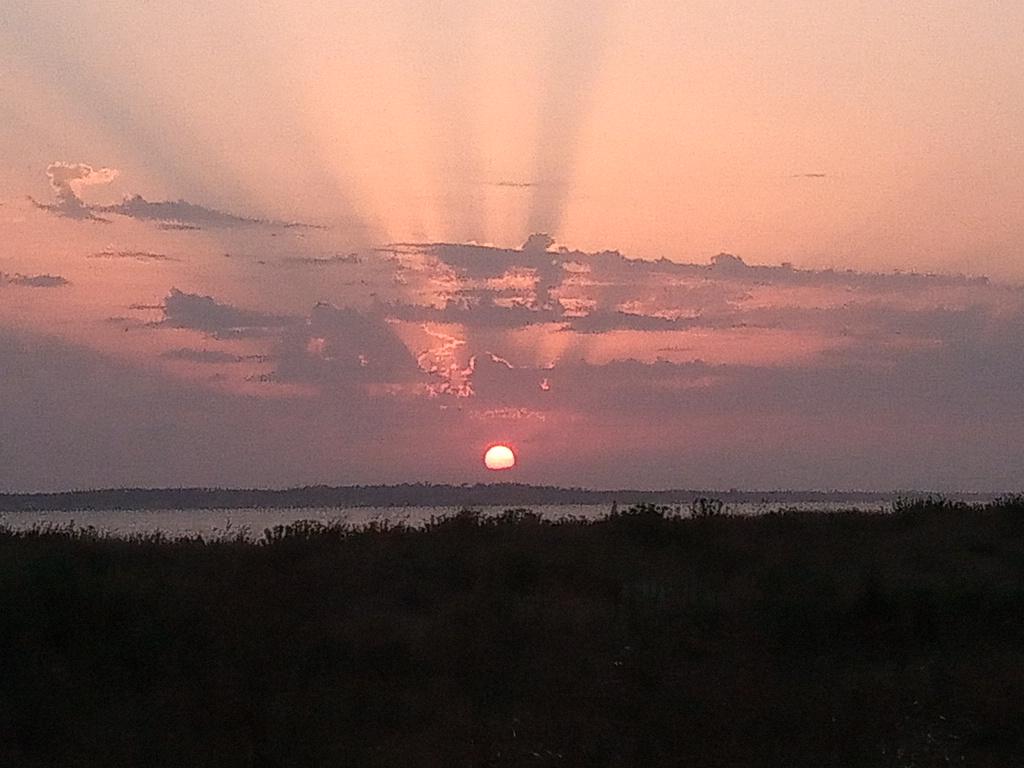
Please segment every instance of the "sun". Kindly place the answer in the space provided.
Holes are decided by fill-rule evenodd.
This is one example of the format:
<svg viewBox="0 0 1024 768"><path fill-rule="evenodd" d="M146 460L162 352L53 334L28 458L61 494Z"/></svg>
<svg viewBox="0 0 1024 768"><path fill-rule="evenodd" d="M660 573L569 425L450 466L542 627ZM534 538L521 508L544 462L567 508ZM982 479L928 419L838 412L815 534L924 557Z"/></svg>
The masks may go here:
<svg viewBox="0 0 1024 768"><path fill-rule="evenodd" d="M491 470L501 470L510 469L516 465L516 456L509 446L502 444L497 444L488 448L484 456L484 463L487 468Z"/></svg>

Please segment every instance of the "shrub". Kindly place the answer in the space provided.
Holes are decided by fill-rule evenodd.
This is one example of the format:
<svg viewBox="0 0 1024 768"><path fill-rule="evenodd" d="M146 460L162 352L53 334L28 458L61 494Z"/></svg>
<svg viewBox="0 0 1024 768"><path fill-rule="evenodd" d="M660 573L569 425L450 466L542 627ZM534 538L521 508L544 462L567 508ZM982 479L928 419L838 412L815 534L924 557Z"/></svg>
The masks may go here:
<svg viewBox="0 0 1024 768"><path fill-rule="evenodd" d="M724 513L725 505L720 499L704 497L698 497L691 502L690 507L691 517L699 519L721 516Z"/></svg>

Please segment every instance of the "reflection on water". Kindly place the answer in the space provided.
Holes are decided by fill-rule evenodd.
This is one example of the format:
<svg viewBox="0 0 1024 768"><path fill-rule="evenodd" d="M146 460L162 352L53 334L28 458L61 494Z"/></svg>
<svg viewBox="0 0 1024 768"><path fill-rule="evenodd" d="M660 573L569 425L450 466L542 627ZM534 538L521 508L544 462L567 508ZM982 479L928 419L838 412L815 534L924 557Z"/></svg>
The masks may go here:
<svg viewBox="0 0 1024 768"><path fill-rule="evenodd" d="M402 506L398 507L306 508L279 508L59 511L12 512L0 514L0 526L16 530L24 530L40 526L72 526L76 528L91 527L102 533L118 536L144 535L159 532L171 537L199 536L205 539L242 536L257 540L267 528L303 520L312 520L327 524L344 523L354 526L383 522L416 526L430 521L431 517L442 517L457 513L460 507ZM887 503L800 502L738 503L725 505L728 514L757 515L781 509L828 512L856 508L866 511L884 511L890 509ZM597 519L610 513L609 505L537 505L530 508L547 519L554 520L566 517ZM509 507L479 507L482 515L498 515ZM686 503L673 508L685 516L690 510Z"/></svg>

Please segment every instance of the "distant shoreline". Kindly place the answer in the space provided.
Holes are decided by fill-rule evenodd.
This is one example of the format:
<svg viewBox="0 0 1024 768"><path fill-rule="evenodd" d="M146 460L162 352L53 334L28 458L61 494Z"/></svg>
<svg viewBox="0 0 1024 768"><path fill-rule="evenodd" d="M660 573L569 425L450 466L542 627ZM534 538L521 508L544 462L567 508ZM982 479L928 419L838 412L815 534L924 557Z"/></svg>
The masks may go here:
<svg viewBox="0 0 1024 768"><path fill-rule="evenodd" d="M689 489L647 490L628 489L602 490L508 483L463 485L410 483L393 485L310 486L284 489L132 488L57 492L0 494L0 512L120 510L278 508L313 507L466 507L489 506L526 507L534 505L688 504L696 498L715 498L727 503L886 503L901 497L925 497L939 495L952 499L973 502L989 501L1008 495L996 493L960 493L938 494L926 491L806 491L709 490Z"/></svg>

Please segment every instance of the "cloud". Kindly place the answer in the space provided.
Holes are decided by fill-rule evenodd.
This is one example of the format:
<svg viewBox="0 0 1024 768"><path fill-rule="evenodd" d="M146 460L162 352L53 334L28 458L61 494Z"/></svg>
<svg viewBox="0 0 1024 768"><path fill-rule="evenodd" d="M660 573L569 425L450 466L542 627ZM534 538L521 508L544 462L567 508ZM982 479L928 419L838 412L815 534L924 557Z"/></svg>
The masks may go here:
<svg viewBox="0 0 1024 768"><path fill-rule="evenodd" d="M555 241L548 233L534 233L529 236L520 249L524 254L539 255L546 254Z"/></svg>
<svg viewBox="0 0 1024 768"><path fill-rule="evenodd" d="M140 220L159 222L161 226L170 225L176 227L234 227L273 224L266 220L240 216L184 201L149 201L137 194L126 198L121 203L96 208L100 213L120 215Z"/></svg>
<svg viewBox="0 0 1024 768"><path fill-rule="evenodd" d="M118 251L107 250L91 254L85 258L94 259L123 260L133 260L143 262L177 262L181 260L164 254L156 253L145 251L136 251L124 250Z"/></svg>
<svg viewBox="0 0 1024 768"><path fill-rule="evenodd" d="M445 451L409 453L409 445L423 445L424 435L438 435L450 428L435 401L372 397L357 387L327 388L318 396L257 398L210 386L212 376L201 371L193 382L160 374L159 370L42 336L0 327L0 466L4 467L3 486L8 491L56 490L110 487L280 487L320 483L404 482L410 479L457 480L452 454Z"/></svg>
<svg viewBox="0 0 1024 768"><path fill-rule="evenodd" d="M839 466L831 441L853 450L850 435L857 434L874 449L904 419L923 433L942 429L942 450L953 451L956 436L941 426L943 410L956 414L962 428L970 419L990 434L994 425L985 408L1010 415L1013 410L994 404L1002 397L1014 401L1006 371L1022 373L1024 291L971 276L799 269L789 265L754 265L733 254L720 253L705 263L634 260L614 251L587 253L552 248L551 241L539 236L521 250L446 243L412 245L455 273L457 286L443 304L430 306L398 302L379 306L382 312L404 323L445 324L431 371L453 370L450 387L430 390L437 395L459 395L475 419L561 426L586 433L586 423L599 432L612 423L640 443L652 466L667 467L672 461L667 448L695 430L719 430L722 437L702 435L700 447L678 449L691 458L700 452L702 472L715 477L713 458L752 438L766 443L744 453L752 461L751 482L771 482L771 468L812 483L811 467L822 468L829 455L831 478L875 477L883 486L900 478L886 473L887 463L855 458L848 469ZM549 306L541 307L508 288L522 276L553 264ZM791 423L816 448L790 448L759 430L783 431ZM972 379L989 369L999 370L998 383L977 387ZM936 479L920 461L901 478ZM912 456L913 446L903 445L883 453L890 460ZM544 414L543 420L510 418L521 413ZM796 467L784 467L787 456L795 455ZM990 393L974 401L972 391Z"/></svg>
<svg viewBox="0 0 1024 768"><path fill-rule="evenodd" d="M382 314L317 303L304 321L289 328L283 336L277 354L279 360L276 375L282 381L338 386L346 386L376 382L410 382L423 376L412 354L395 333Z"/></svg>
<svg viewBox="0 0 1024 768"><path fill-rule="evenodd" d="M119 174L118 169L106 168L95 169L91 166L83 163L72 164L61 162L57 162L47 166L47 173L52 187L61 201L70 198L80 201L81 189L86 186L107 184L114 180Z"/></svg>
<svg viewBox="0 0 1024 768"><path fill-rule="evenodd" d="M318 302L306 316L284 316L235 307L208 296L171 289L162 306L164 320L158 325L195 330L217 339L257 338L265 340L267 354L239 356L218 350L179 348L162 353L163 358L197 363L274 362L274 370L260 372L254 381L336 388L364 387L370 384L408 384L427 381L414 356L396 334L384 313L378 310L365 311Z"/></svg>
<svg viewBox="0 0 1024 768"><path fill-rule="evenodd" d="M382 308L392 318L406 322L460 323L473 353L480 351L472 337L493 338L494 333L553 324L548 330L595 338L593 342L571 342L572 346L594 346L608 333L631 332L639 349L651 353L655 346L693 347L689 334L698 333L705 341L696 347L708 348L711 332L734 332L729 348L734 350L741 341L751 348L759 330L775 334L767 343L780 343L787 334L794 353L806 342L829 347L831 337L856 337L874 334L929 337L928 325L945 322L946 314L976 303L984 307L1020 302L1012 288L991 284L986 278L955 275L800 269L790 264L754 266L735 254L718 253L705 263L631 259L614 250L591 253L553 247L551 237L536 233L519 249L455 243L395 244L388 250L403 256L427 256L422 272L428 279L431 268L443 290L423 302L412 301L416 292L400 285L398 295ZM647 333L681 334L680 338L649 342L642 335Z"/></svg>
<svg viewBox="0 0 1024 768"><path fill-rule="evenodd" d="M45 274L33 275L26 275L20 274L6 275L0 271L0 285L7 284L18 286L38 288L53 288L66 286L70 284L68 280L62 276Z"/></svg>
<svg viewBox="0 0 1024 768"><path fill-rule="evenodd" d="M564 262L568 261L567 252L548 250L553 243L552 237L543 233L531 234L520 250L470 244L438 243L398 243L387 246L386 250L396 253L424 254L433 257L454 271L460 279L481 280L491 278L499 278L512 271L532 271L536 278L535 303L540 307L546 307L550 301L550 290L561 282Z"/></svg>
<svg viewBox="0 0 1024 768"><path fill-rule="evenodd" d="M844 484L883 487L941 482L962 487L996 487L1021 456L1010 429L1024 426L1017 382L1024 374L1024 289L966 276L800 269L792 265L751 265L739 256L722 253L700 263L636 260L615 251L590 253L560 248L540 234L518 249L444 243L394 245L395 256L365 253L350 273L331 266L356 260L341 254L277 261L317 270L316 294L333 296L304 313L276 314L257 303L235 306L216 292L171 290L155 315L163 328L190 329L214 339L248 339L235 345L208 344L196 335L164 332L164 338L189 339L161 356L177 363L173 372L209 387L235 388L261 404L284 397L302 401L292 413L294 434L317 432L328 422L367 451L380 451L373 438L397 426L451 447L493 439L496 431L523 446L529 481L678 483L772 485ZM445 454L429 458L458 474L458 465ZM110 250L105 258L144 258L129 251ZM288 462L297 467L303 450L291 444ZM259 366L241 365L260 353Z"/></svg>
<svg viewBox="0 0 1024 768"><path fill-rule="evenodd" d="M547 415L542 411L533 410L526 408L494 408L481 411L470 411L470 418L485 420L499 420L514 421L529 420L546 421Z"/></svg>
<svg viewBox="0 0 1024 768"><path fill-rule="evenodd" d="M197 231L201 230L201 227L195 225L175 222L158 222L157 228L164 231Z"/></svg>
<svg viewBox="0 0 1024 768"><path fill-rule="evenodd" d="M264 227L286 229L325 229L323 226L302 222L295 222L242 216L183 200L171 201L149 201L139 194L135 194L114 205L98 206L90 209L101 213L123 216L143 221L155 222L160 229L187 231L208 228Z"/></svg>
<svg viewBox="0 0 1024 768"><path fill-rule="evenodd" d="M191 231L207 228L230 228L260 226L286 229L299 228L324 229L322 226L303 222L280 221L242 216L182 200L172 201L150 201L138 194L125 197L120 203L108 205L89 205L82 200L81 192L84 187L109 183L120 175L118 169L108 168L95 169L87 164L56 162L48 166L47 175L56 197L56 203L48 204L32 201L38 208L66 218L109 223L108 215L116 215L155 223L161 230L176 231Z"/></svg>
<svg viewBox="0 0 1024 768"><path fill-rule="evenodd" d="M89 186L107 184L114 180L119 174L118 169L108 168L95 169L89 165L81 163L72 164L63 162L56 162L49 165L46 172L56 197L56 204L43 204L33 201L37 207L67 218L104 221L95 215L92 210L81 198L82 188Z"/></svg>
<svg viewBox="0 0 1024 768"><path fill-rule="evenodd" d="M419 305L396 303L381 306L389 316L405 321L418 322L458 323L472 327L513 329L543 323L558 322L561 315L550 310L536 309L521 305L509 306L497 306L489 295L485 295L474 301L458 300L451 300L442 308Z"/></svg>
<svg viewBox="0 0 1024 768"><path fill-rule="evenodd" d="M349 253L347 254L337 254L326 257L307 256L301 257L289 257L281 260L283 264L292 265L321 267L341 265L357 265L362 263L362 258L356 253Z"/></svg>
<svg viewBox="0 0 1024 768"><path fill-rule="evenodd" d="M124 486L145 486L286 485L326 477L330 461L345 461L354 467L365 446L335 445L325 461L328 434L338 434L339 424L364 425L367 418L385 424L389 415L375 413L354 401L329 403L323 414L323 434L302 415L307 407L280 400L263 401L232 395L161 376L124 361L50 339L0 328L0 421L0 463L4 468L4 490L46 490ZM281 449L309 441L318 446L306 457L303 450ZM310 471L310 462L321 468Z"/></svg>
<svg viewBox="0 0 1024 768"><path fill-rule="evenodd" d="M209 296L184 292L173 287L164 302L163 309L165 317L163 324L171 327L192 329L218 337L235 337L249 335L259 335L268 329L278 329L295 322L294 318L239 308L219 302Z"/></svg>
<svg viewBox="0 0 1024 768"><path fill-rule="evenodd" d="M789 425L799 433L814 434L818 451L836 452L828 443L846 430L869 434L872 446L887 440L905 443L912 434L918 440L941 439L943 450L957 452L960 437L978 444L999 425L1007 426L1005 441L1013 429L1024 427L1024 399L1018 386L1024 371L1024 314L1000 321L998 327L958 340L949 337L940 344L903 350L899 355L873 359L858 355L812 360L797 365L775 366L709 364L698 360L686 362L623 360L600 364L569 360L551 367L501 365L489 357L478 357L472 382L478 409L507 408L563 414L553 421L564 424L569 415L584 422L610 421L666 438L665 452L688 434L694 438L694 424L711 424L722 433L709 441L723 450L751 445L749 441L767 438L764 424ZM785 451L774 457L769 452L761 455L758 462L784 472ZM999 459L1000 472L1009 477L1010 461ZM861 471L870 461L858 459ZM674 439L663 430L678 431ZM883 471L880 462L872 472ZM1011 453L1020 456L1019 445Z"/></svg>
<svg viewBox="0 0 1024 768"><path fill-rule="evenodd" d="M197 363L212 364L236 363L244 361L240 356L217 350L186 348L178 348L163 352L160 356L167 359Z"/></svg>
<svg viewBox="0 0 1024 768"><path fill-rule="evenodd" d="M525 255L519 250L472 244L440 243L393 243L381 250L394 253L426 254L436 258L444 264L456 270L461 277L475 278L498 277L514 267L532 267L536 259L534 255Z"/></svg>
<svg viewBox="0 0 1024 768"><path fill-rule="evenodd" d="M843 307L848 314L856 307L878 305L888 311L925 308L929 303L954 308L965 303L1002 301L1009 289L993 285L983 276L796 268L792 264L752 265L739 256L721 252L705 263L631 259L616 251L585 252L553 247L550 237L536 233L519 249L456 243L398 243L385 250L403 257L427 257L425 276L429 277L431 259L436 283L447 286L430 304L410 304L401 298L393 302L394 316L399 319L463 323L482 328L514 328L550 322L567 322L566 330L593 335L615 330L654 331L772 327L785 328L790 321L804 327L818 323L835 326Z"/></svg>
<svg viewBox="0 0 1024 768"><path fill-rule="evenodd" d="M647 331L669 331L692 327L700 324L700 318L676 319L618 311L595 311L584 316L571 319L566 326L566 330L588 334L598 334L618 330Z"/></svg>

